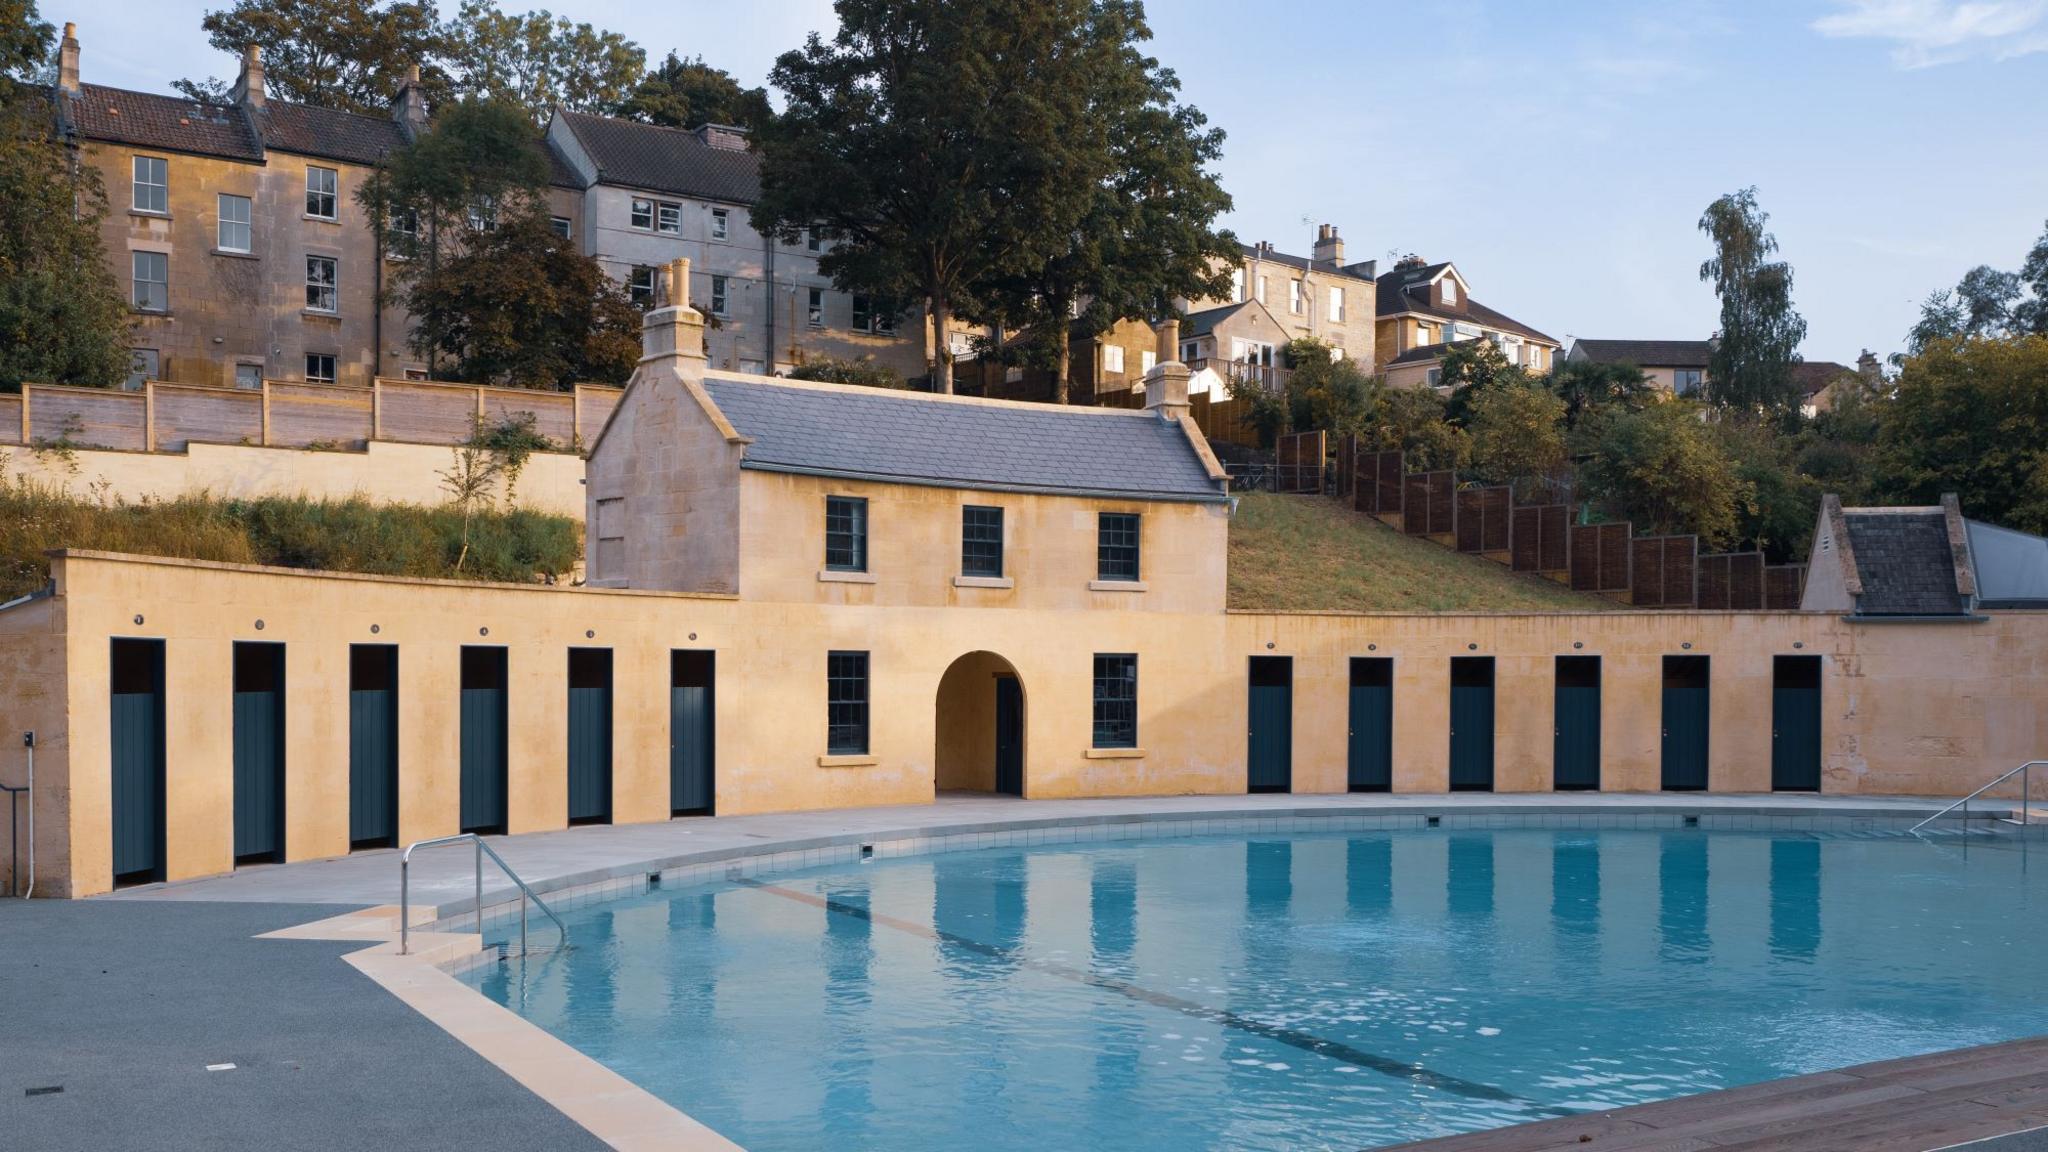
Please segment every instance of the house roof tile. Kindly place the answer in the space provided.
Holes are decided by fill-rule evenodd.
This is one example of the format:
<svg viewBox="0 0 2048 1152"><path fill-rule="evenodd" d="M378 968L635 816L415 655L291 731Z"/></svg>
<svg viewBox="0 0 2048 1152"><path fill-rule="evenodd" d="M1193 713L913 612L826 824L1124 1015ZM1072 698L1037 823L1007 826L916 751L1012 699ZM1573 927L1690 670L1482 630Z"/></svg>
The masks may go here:
<svg viewBox="0 0 2048 1152"><path fill-rule="evenodd" d="M1708 340L1626 340L1578 339L1573 346L1574 357L1602 364L1627 364L1644 368L1705 368L1708 364L1711 348Z"/></svg>
<svg viewBox="0 0 2048 1152"><path fill-rule="evenodd" d="M1961 615L1966 609L1957 586L1956 563L1943 510L1937 508L1902 510L1844 509L1844 522L1850 538L1862 592L1855 605L1859 615Z"/></svg>
<svg viewBox="0 0 2048 1152"><path fill-rule="evenodd" d="M558 112L596 166L598 182L696 198L750 204L759 199L759 157L750 150L713 146L702 139L695 132L567 111Z"/></svg>
<svg viewBox="0 0 2048 1152"><path fill-rule="evenodd" d="M1451 266L1449 261L1434 264L1399 266L1380 275L1377 280L1377 315L1383 317L1407 313L1417 313L1451 321L1466 321L1485 327L1516 334L1559 347L1556 339L1491 308L1466 295L1457 307L1441 307L1432 303L1426 292L1418 292L1436 279L1439 274Z"/></svg>
<svg viewBox="0 0 2048 1152"><path fill-rule="evenodd" d="M207 104L182 97L134 92L92 84L81 84L77 94L65 98L64 119L82 139L234 160L260 162L263 154L262 143L239 108Z"/></svg>

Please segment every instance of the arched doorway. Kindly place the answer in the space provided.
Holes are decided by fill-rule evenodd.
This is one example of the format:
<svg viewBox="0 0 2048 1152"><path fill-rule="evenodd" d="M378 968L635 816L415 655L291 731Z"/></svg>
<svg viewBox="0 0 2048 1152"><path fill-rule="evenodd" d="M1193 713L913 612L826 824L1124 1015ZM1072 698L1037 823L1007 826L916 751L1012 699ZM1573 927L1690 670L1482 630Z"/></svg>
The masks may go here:
<svg viewBox="0 0 2048 1152"><path fill-rule="evenodd" d="M936 698L935 787L937 791L974 791L1024 795L1024 696L1018 674L1009 661L991 652L975 651L957 658L941 678Z"/></svg>

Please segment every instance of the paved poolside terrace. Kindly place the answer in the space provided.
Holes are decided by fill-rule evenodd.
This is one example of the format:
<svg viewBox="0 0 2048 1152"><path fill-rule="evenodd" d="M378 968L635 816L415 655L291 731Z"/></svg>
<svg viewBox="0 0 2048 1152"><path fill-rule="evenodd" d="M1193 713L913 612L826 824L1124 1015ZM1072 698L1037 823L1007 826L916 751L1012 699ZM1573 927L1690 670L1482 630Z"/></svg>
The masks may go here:
<svg viewBox="0 0 2048 1152"><path fill-rule="evenodd" d="M0 1134L0 1144L34 1149L426 1146L459 1139L509 1148L605 1147L576 1122L599 1096L565 1101L518 1064L447 1021L467 1004L435 1011L359 962L366 940L256 939L256 935L398 901L398 852L383 849L330 860L244 868L230 876L132 888L83 902L0 902ZM666 883L761 875L842 861L1012 845L1252 832L1431 827L1684 827L1858 832L1903 829L1942 805L1926 798L1699 794L1275 795L1048 801L948 794L933 805L698 819L490 838L498 852L557 907L645 891L652 873ZM2048 1152L2048 1037L1805 1076L1609 1112L1580 1115L1409 1146L1434 1152L1534 1152L1539 1149L1894 1149L1915 1152L1964 1144L1988 1152ZM471 849L459 846L420 851L413 861L414 918L466 933L474 903ZM1974 842L1996 851L2027 847L2000 801L1971 806L1972 823L2005 836L1938 836L1931 851ZM483 900L488 921L506 918L514 890L487 868ZM679 1147L678 1143L625 1138L612 1147Z"/></svg>

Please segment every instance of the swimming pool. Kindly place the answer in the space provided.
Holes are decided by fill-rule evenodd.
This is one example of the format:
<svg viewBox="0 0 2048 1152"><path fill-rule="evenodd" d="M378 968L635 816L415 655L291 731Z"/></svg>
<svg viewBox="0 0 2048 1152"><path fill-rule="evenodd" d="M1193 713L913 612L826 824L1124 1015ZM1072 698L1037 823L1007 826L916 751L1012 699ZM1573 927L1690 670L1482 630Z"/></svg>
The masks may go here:
<svg viewBox="0 0 2048 1152"><path fill-rule="evenodd" d="M1499 830L1284 835L1057 845L902 858L655 892L570 912L571 951L472 971L475 987L749 1149L1359 1148L1650 1100L1862 1062L2048 1032L2036 962L2048 940L2041 884L2019 842L1930 843L1897 833Z"/></svg>

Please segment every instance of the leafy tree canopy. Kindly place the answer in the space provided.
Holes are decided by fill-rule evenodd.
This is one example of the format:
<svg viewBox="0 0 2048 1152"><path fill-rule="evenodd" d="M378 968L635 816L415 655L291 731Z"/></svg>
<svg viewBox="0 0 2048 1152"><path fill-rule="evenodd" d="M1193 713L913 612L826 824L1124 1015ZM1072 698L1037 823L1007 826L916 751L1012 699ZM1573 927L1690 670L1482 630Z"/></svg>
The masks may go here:
<svg viewBox="0 0 2048 1152"><path fill-rule="evenodd" d="M517 105L535 122L544 122L556 107L601 114L615 112L628 98L642 79L645 51L622 36L540 10L521 15L502 12L487 0L463 0L456 17L442 29L447 65L458 91L468 96Z"/></svg>
<svg viewBox="0 0 2048 1152"><path fill-rule="evenodd" d="M1585 360L1561 360L1541 382L1562 401L1564 408L1563 421L1567 429L1575 428L1583 417L1611 405L1632 409L1639 408L1655 399L1655 390L1647 373L1634 365L1597 363Z"/></svg>
<svg viewBox="0 0 2048 1152"><path fill-rule="evenodd" d="M1954 289L1934 292L1923 302L1921 315L1907 336L1907 355L1920 355L1938 341L1971 338L1996 338L2025 335L2048 335L2048 224L2025 258L2018 272L2005 272L1983 264L1968 271ZM1896 364L1904 357L1893 357Z"/></svg>
<svg viewBox="0 0 2048 1152"><path fill-rule="evenodd" d="M419 66L429 90L444 90L448 79L439 66L443 41L432 4L426 0L380 4L375 0L237 0L232 8L207 13L201 23L213 48L239 58L246 44L258 46L264 63L267 90L281 100L374 115L386 114L410 67ZM180 80L175 87L197 100L225 101L232 80Z"/></svg>
<svg viewBox="0 0 2048 1152"><path fill-rule="evenodd" d="M1566 402L1537 384L1528 383L1484 389L1470 403L1471 467L1480 480L1496 484L1516 484L1523 495L1531 495L1536 487L1563 478L1568 464L1564 426Z"/></svg>
<svg viewBox="0 0 2048 1152"><path fill-rule="evenodd" d="M1698 534L1707 548L1720 549L1738 538L1740 512L1751 494L1713 428L1701 419L1701 406L1686 400L1667 400L1636 411L1611 410L1581 425L1581 435L1589 441L1590 455L1579 471L1584 491L1616 518L1632 520L1639 534Z"/></svg>
<svg viewBox="0 0 2048 1152"><path fill-rule="evenodd" d="M1792 305L1792 271L1788 263L1769 259L1779 249L1775 239L1765 228L1769 217L1758 205L1754 187L1720 197L1708 207L1698 227L1712 239L1716 254L1701 264L1700 279L1712 283L1722 305L1718 338L1711 353L1707 377L1708 396L1716 404L1747 411L1779 410L1795 404L1797 388L1791 372L1807 327Z"/></svg>
<svg viewBox="0 0 2048 1152"><path fill-rule="evenodd" d="M659 66L647 72L618 110L619 116L668 127L693 128L709 123L741 127L757 134L774 115L765 88L744 88L726 71L710 66L700 57L686 59L671 51Z"/></svg>
<svg viewBox="0 0 2048 1152"><path fill-rule="evenodd" d="M2012 339L1940 340L1905 361L1880 416L1871 465L1873 491L1887 503L1933 504L1945 492L1957 492L1968 515L2024 531L2048 534L2048 336L2025 336Z"/></svg>

